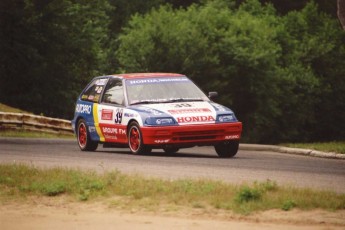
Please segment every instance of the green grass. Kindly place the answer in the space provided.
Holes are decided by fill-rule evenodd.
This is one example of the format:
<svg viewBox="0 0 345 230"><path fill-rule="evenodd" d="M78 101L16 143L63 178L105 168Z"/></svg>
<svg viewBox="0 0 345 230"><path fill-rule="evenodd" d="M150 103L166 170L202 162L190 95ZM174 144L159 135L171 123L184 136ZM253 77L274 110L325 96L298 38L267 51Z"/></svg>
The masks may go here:
<svg viewBox="0 0 345 230"><path fill-rule="evenodd" d="M334 142L315 143L297 143L281 144L284 146L296 148L301 148L310 149L327 152L333 152L345 154L345 141L337 141L339 142L334 141Z"/></svg>
<svg viewBox="0 0 345 230"><path fill-rule="evenodd" d="M2 112L6 112L21 113L27 113L32 114L23 110L12 107L4 104L0 103L0 111Z"/></svg>
<svg viewBox="0 0 345 230"><path fill-rule="evenodd" d="M110 206L125 209L162 210L174 210L185 208L216 210L230 210L242 214L249 214L253 212L274 209L279 209L287 211L296 208L304 210L319 209L332 210L345 210L345 194L339 194L328 191L316 191L312 190L278 186L275 182L269 181L260 183L246 184L237 186L218 181L206 180L194 180L184 179L171 181L160 179L151 179L140 176L126 175L116 171L99 174L93 171L84 171L60 168L42 169L36 167L18 164L1 164L0 169L0 200L4 201L13 200L17 201L32 196L46 196L53 197L63 195L84 202L89 200L111 199Z"/></svg>

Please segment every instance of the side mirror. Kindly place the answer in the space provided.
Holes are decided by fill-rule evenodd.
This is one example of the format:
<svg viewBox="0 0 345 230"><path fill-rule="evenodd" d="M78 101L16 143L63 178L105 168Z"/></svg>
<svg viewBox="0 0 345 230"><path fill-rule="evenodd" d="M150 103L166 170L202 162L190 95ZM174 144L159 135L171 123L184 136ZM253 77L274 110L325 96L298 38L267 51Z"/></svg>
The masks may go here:
<svg viewBox="0 0 345 230"><path fill-rule="evenodd" d="M218 92L209 92L208 95L209 98L212 99L217 97L218 96Z"/></svg>

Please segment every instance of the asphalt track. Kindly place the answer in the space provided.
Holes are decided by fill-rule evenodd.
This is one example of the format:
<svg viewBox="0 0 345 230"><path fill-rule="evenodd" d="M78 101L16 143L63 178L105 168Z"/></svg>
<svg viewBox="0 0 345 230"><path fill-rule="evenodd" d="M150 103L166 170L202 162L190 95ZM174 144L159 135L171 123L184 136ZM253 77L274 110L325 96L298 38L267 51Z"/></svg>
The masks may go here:
<svg viewBox="0 0 345 230"><path fill-rule="evenodd" d="M259 182L269 180L276 181L278 185L291 186L329 190L345 194L345 160L319 158L306 156L286 154L268 151L258 151L240 150L234 158L228 159L218 158L212 147L198 147L180 150L176 155L167 155L158 149L149 155L132 155L128 149L106 149L100 146L96 152L84 152L80 151L75 140L53 139L0 138L0 163L25 163L41 167L56 167L86 169L91 169L99 172L117 170L126 173L143 175L151 177L161 177L165 179L196 178L221 180L236 184L258 181Z"/></svg>

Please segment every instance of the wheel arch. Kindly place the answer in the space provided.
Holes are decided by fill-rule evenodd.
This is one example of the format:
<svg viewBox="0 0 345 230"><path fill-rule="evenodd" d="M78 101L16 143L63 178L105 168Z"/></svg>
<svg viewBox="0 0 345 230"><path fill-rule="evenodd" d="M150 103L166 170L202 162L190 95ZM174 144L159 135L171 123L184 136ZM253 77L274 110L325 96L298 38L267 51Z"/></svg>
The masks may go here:
<svg viewBox="0 0 345 230"><path fill-rule="evenodd" d="M139 122L135 119L133 118L128 121L126 130L127 136L128 138L129 132L129 128L131 123L134 122L138 123L140 127L140 122Z"/></svg>
<svg viewBox="0 0 345 230"><path fill-rule="evenodd" d="M85 119L85 118L79 115L75 120L75 123L74 132L77 133L78 125L79 121L82 119L86 120Z"/></svg>

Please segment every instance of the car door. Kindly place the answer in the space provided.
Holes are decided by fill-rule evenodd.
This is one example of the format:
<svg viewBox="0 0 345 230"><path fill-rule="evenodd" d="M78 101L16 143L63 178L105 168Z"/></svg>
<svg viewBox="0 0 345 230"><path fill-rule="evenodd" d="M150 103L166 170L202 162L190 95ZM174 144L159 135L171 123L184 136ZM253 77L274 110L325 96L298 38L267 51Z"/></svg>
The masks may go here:
<svg viewBox="0 0 345 230"><path fill-rule="evenodd" d="M127 143L126 130L126 125L122 124L122 119L124 108L124 92L123 88L122 79L118 78L110 78L107 83L102 96L98 105L97 106L97 122L96 127L100 136L102 141L107 142Z"/></svg>

